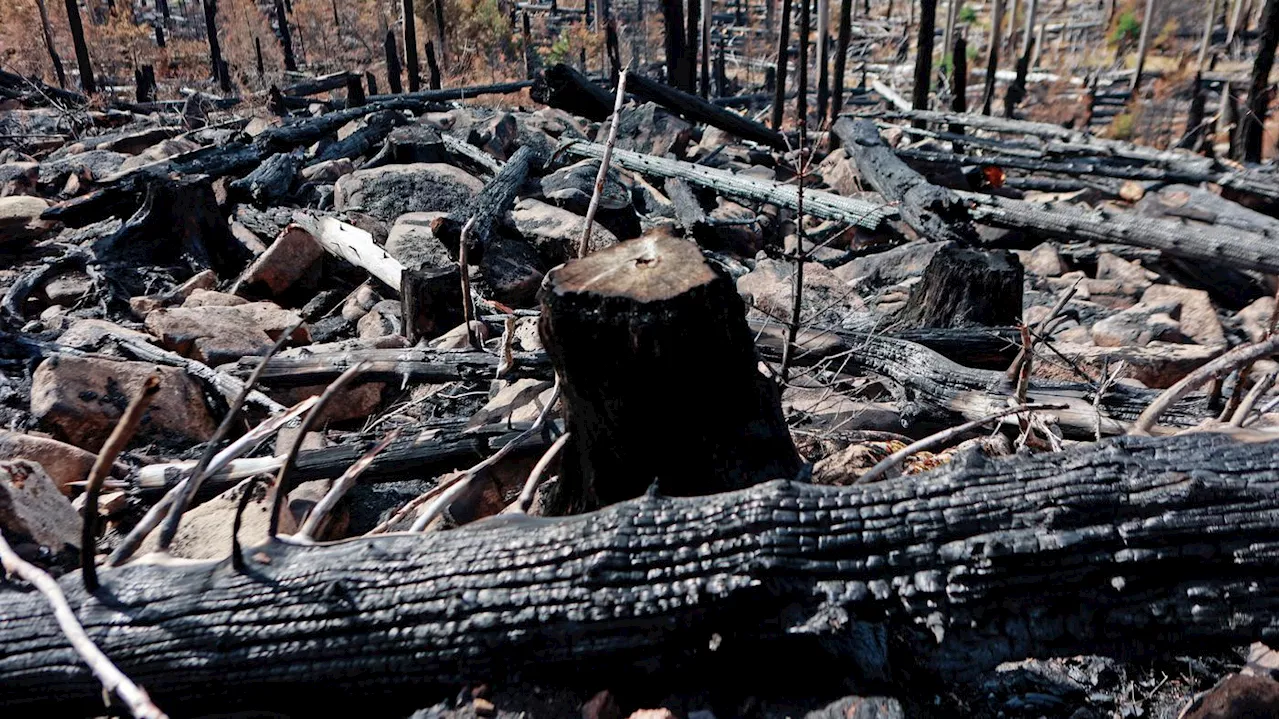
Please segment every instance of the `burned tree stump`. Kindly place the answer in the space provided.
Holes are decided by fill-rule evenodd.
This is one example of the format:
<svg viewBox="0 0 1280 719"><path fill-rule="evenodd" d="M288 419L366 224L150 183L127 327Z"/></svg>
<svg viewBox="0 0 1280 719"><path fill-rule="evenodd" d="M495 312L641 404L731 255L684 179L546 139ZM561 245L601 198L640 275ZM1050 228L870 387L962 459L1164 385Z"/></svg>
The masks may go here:
<svg viewBox="0 0 1280 719"><path fill-rule="evenodd" d="M645 236L574 261L550 273L542 289L540 332L561 382L570 439L565 449L557 496L550 504L558 512L581 511L638 496L656 482L661 494L686 496L716 493L795 475L801 466L784 420L775 386L757 370L757 360L742 301L729 278L711 267L692 242L663 236Z"/></svg>
<svg viewBox="0 0 1280 719"><path fill-rule="evenodd" d="M439 268L406 269L401 276L401 307L406 337L412 345L423 339L433 339L463 322L461 282L460 271L457 267Z"/></svg>
<svg viewBox="0 0 1280 719"><path fill-rule="evenodd" d="M898 327L929 328L947 328L981 326L1012 326L1020 321L1023 305L1023 269L1016 256L1006 251L981 251L950 244L940 248L927 266L921 282L914 286L898 323Z"/></svg>

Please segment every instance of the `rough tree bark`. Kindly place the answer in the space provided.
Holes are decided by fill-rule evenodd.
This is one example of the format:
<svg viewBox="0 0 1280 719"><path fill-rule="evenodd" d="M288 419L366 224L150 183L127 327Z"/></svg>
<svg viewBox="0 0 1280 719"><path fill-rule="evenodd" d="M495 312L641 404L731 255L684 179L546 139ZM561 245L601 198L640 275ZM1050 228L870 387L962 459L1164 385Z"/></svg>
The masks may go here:
<svg viewBox="0 0 1280 719"><path fill-rule="evenodd" d="M536 78L530 93L531 98L537 102L578 115L590 120L602 121L611 116L614 98L606 89L592 81L570 65L563 63L559 63L547 68Z"/></svg>
<svg viewBox="0 0 1280 719"><path fill-rule="evenodd" d="M1007 660L1092 653L1140 657L1277 640L1277 453L1273 442L1242 443L1221 435L1197 433L1167 438L1123 438L1059 453L998 460L971 455L930 473L852 488L816 487L780 481L725 495L680 499L650 495L588 515L555 520L497 519L430 537L405 533L308 547L280 541L243 551L244 573L224 561L140 562L100 572L101 589L90 597L75 572L60 581L89 636L168 711L206 712L239 706L295 712L425 690L524 674L545 679L657 660L668 671L704 670L726 654L789 650L812 661L821 646L835 653L846 676L855 682L902 681L913 687L923 674L960 682ZM70 648L39 593L9 589L0 598L0 705L22 715L102 712L100 686ZM713 633L723 640L715 653L706 648Z"/></svg>
<svg viewBox="0 0 1280 719"><path fill-rule="evenodd" d="M59 54L56 49L46 7L45 0L36 0L37 7L41 22L43 40L50 58L59 86L64 89L66 88L66 80L65 71Z"/></svg>
<svg viewBox="0 0 1280 719"><path fill-rule="evenodd" d="M667 81L670 85L689 91L683 84L685 73L684 67L688 62L684 49L684 17L682 0L660 0L662 5L664 28L664 44Z"/></svg>
<svg viewBox="0 0 1280 719"><path fill-rule="evenodd" d="M654 102L694 122L707 124L723 130L742 139L762 144L777 150L787 150L787 142L782 134L737 113L727 110L696 96L660 84L634 71L628 71L626 89L642 100Z"/></svg>
<svg viewBox="0 0 1280 719"><path fill-rule="evenodd" d="M995 92L996 73L998 68L1000 37L1000 25L1004 8L1004 0L993 0L991 15L991 25L988 35L988 52L982 104L982 115L990 115Z"/></svg>
<svg viewBox="0 0 1280 719"><path fill-rule="evenodd" d="M420 68L417 51L416 26L416 20L413 0L402 0L402 16L405 64L408 72L408 86L410 92L416 92L421 89Z"/></svg>
<svg viewBox="0 0 1280 719"><path fill-rule="evenodd" d="M948 244L937 251L927 266L920 282L912 287L907 303L895 323L897 327L948 328L975 326L1013 326L1021 320L1023 308L1023 268L1015 255L1006 251L985 251Z"/></svg>
<svg viewBox="0 0 1280 719"><path fill-rule="evenodd" d="M389 91L392 95L403 93L403 87L401 81L401 67L393 29L388 29L384 38L384 47L386 59L387 75Z"/></svg>
<svg viewBox="0 0 1280 719"><path fill-rule="evenodd" d="M278 34L282 49L285 71L297 71L296 59L293 51L292 40L287 18L285 6L282 0L275 0L275 11Z"/></svg>
<svg viewBox="0 0 1280 719"><path fill-rule="evenodd" d="M932 63L935 29L937 0L921 0L921 16L917 44L912 95L912 108L919 110L927 110L932 74ZM917 121L919 127L923 127L923 122Z"/></svg>
<svg viewBox="0 0 1280 719"><path fill-rule="evenodd" d="M834 125L844 107L844 81L849 44L851 39L851 17L853 6L853 0L841 0L840 16L832 84L830 122Z"/></svg>
<svg viewBox="0 0 1280 719"><path fill-rule="evenodd" d="M855 162L860 175L889 201L899 203L899 211L903 219L924 238L932 240L952 241L965 245L977 243L977 236L966 206L954 191L929 183L925 178L902 162L884 142L872 121L864 119L855 120L847 117L837 121L832 129Z"/></svg>
<svg viewBox="0 0 1280 719"><path fill-rule="evenodd" d="M1258 53L1252 68L1250 85L1246 100L1244 116L1239 124L1240 142L1242 157L1246 162L1260 162L1262 157L1264 128L1268 107L1272 93L1268 80L1275 60L1280 22L1277 9L1277 0L1267 0L1263 13Z"/></svg>
<svg viewBox="0 0 1280 719"><path fill-rule="evenodd" d="M79 72L81 89L87 94L91 95L96 92L96 85L86 43L79 9L78 0L65 0L65 5Z"/></svg>
<svg viewBox="0 0 1280 719"><path fill-rule="evenodd" d="M786 83L789 54L792 0L782 0L782 8L778 32L778 41L775 65L775 91L770 125L775 131L781 128L784 111L784 105L786 97Z"/></svg>
<svg viewBox="0 0 1280 719"><path fill-rule="evenodd" d="M554 507L559 512L584 511L640 495L656 481L663 494L696 495L742 488L770 479L794 477L801 465L783 418L775 385L757 370L757 360L743 305L730 279L707 263L694 243L669 237L647 236L575 260L549 274L541 294L540 332L560 379L570 440L566 447Z"/></svg>
<svg viewBox="0 0 1280 719"><path fill-rule="evenodd" d="M217 0L202 0L203 11L211 64L211 71L214 78L222 78L222 58L218 36L216 17L217 13Z"/></svg>

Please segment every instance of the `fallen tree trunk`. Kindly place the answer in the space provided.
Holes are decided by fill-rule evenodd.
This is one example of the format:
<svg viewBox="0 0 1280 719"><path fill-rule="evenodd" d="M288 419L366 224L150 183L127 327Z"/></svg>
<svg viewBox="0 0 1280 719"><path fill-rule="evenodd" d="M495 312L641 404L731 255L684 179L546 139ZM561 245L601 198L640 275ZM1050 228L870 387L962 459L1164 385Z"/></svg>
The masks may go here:
<svg viewBox="0 0 1280 719"><path fill-rule="evenodd" d="M849 680L883 681L923 675L962 681L1005 660L1088 653L1146 657L1166 652L1277 641L1277 452L1273 443L1241 443L1221 435L1197 433L1168 438L1124 438L1061 453L1002 459L970 455L936 471L864 486L817 487L779 481L724 495L679 499L649 495L587 515L558 519L502 518L430 537L402 534L307 546L280 541L243 551L244 573L227 562L140 562L100 572L101 589L90 597L75 572L60 581L88 634L118 666L170 712L238 706L299 712L372 697L421 696L424 689L523 676L554 678L657 660L666 671L681 671L759 647L835 651ZM68 644L41 595L9 589L0 596L0 705L16 712L101 713L101 688Z"/></svg>
<svg viewBox="0 0 1280 719"><path fill-rule="evenodd" d="M1124 212L1113 212L1096 208L1086 212L1079 209L1061 210L1032 203L963 191L962 196L972 204L971 212L978 221L989 225L1032 232L1044 238L1075 242L1083 240L1106 243L1115 243L1155 249L1177 257L1220 264L1236 268L1274 274L1280 264L1280 250L1275 239L1230 228L1223 228L1195 223L1175 223Z"/></svg>
<svg viewBox="0 0 1280 719"><path fill-rule="evenodd" d="M764 180L693 164L615 148L612 153L612 162L623 169L661 178L675 177L697 186L711 189L726 197L773 204L796 211L798 204L798 190L794 185ZM807 190L804 194L804 211L809 215L875 230L886 220L894 218L897 212L891 207L817 190ZM597 159L603 158L604 145L584 141L573 141L561 147L564 152L576 156Z"/></svg>
<svg viewBox="0 0 1280 719"><path fill-rule="evenodd" d="M935 241L951 241L966 246L976 244L978 238L966 206L954 191L930 183L920 174L906 165L884 142L872 121L841 117L835 124L832 131L855 162L860 176L889 201L897 204L903 220L925 239Z"/></svg>
<svg viewBox="0 0 1280 719"><path fill-rule="evenodd" d="M653 102L691 121L716 127L736 137L781 151L790 150L787 140L781 132L770 129L762 124L716 105L701 98L672 87L662 85L634 71L627 71L627 90L642 100Z"/></svg>
<svg viewBox="0 0 1280 719"><path fill-rule="evenodd" d="M488 382L494 378L502 359L497 355L477 350L439 350L424 348L374 349L321 353L308 351L291 355L278 355L270 358L259 379L259 383L273 387L310 386L331 382L347 368L363 362L365 367L360 376L361 381L428 383L444 383L454 381ZM544 352L517 352L512 354L513 363L503 375L503 379L537 378L546 379L551 378L551 365ZM223 368L234 375L247 378L261 362L260 357L245 357L233 365Z"/></svg>

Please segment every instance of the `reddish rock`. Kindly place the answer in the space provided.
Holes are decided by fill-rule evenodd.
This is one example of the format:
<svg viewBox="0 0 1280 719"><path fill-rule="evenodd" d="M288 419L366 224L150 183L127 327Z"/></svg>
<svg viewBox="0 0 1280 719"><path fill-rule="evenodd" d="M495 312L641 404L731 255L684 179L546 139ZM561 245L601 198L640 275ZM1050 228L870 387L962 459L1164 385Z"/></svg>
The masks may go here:
<svg viewBox="0 0 1280 719"><path fill-rule="evenodd" d="M1223 328L1207 292L1188 288L1156 284L1147 288L1142 297L1142 304L1168 304L1175 303L1180 306L1180 320L1182 332L1200 344L1211 345L1222 345L1226 342Z"/></svg>
<svg viewBox="0 0 1280 719"><path fill-rule="evenodd" d="M1277 299L1272 296L1263 296L1234 315L1240 326L1253 342L1259 342L1268 334L1276 330L1277 308Z"/></svg>
<svg viewBox="0 0 1280 719"><path fill-rule="evenodd" d="M1268 677L1233 674L1223 679L1212 689L1196 697L1180 714L1179 719L1238 719L1272 717L1277 715L1276 707L1280 697L1276 681Z"/></svg>
<svg viewBox="0 0 1280 719"><path fill-rule="evenodd" d="M211 365L217 365L236 361L245 356L266 354L282 333L300 322L300 317L295 313L268 302L255 302L234 306L215 306L164 308L150 312L145 321L147 329L161 340L162 345L171 350ZM309 343L309 332L305 326L299 326L291 339L295 343Z"/></svg>
<svg viewBox="0 0 1280 719"><path fill-rule="evenodd" d="M0 198L0 246L32 240L53 227L53 223L41 220L40 216L49 206L48 202L38 197L22 195L14 195Z"/></svg>
<svg viewBox="0 0 1280 719"><path fill-rule="evenodd" d="M271 295L277 295L286 290L305 275L312 265L324 255L324 251L311 235L301 228L289 226L275 240L244 272L236 284L236 292L243 288L257 291L261 288Z"/></svg>
<svg viewBox="0 0 1280 719"><path fill-rule="evenodd" d="M130 308L137 317L144 318L151 312L162 307L178 304L182 302L198 289L211 290L217 286L218 279L216 274L211 270L205 270L198 273L177 287L168 292L130 298Z"/></svg>
<svg viewBox="0 0 1280 719"><path fill-rule="evenodd" d="M0 432L0 460L10 460L23 459L39 464L64 494L69 494L68 483L76 481L82 481L86 479L95 460L95 454L66 443L47 437L15 432Z"/></svg>
<svg viewBox="0 0 1280 719"><path fill-rule="evenodd" d="M85 449L96 452L106 440L131 398L154 369L160 372L160 388L140 424L137 437L142 440L177 441L185 444L207 441L215 429L204 402L202 388L179 369L155 366L142 362L124 362L98 358L58 356L43 361L33 375L30 410L42 427L58 438Z"/></svg>
<svg viewBox="0 0 1280 719"><path fill-rule="evenodd" d="M58 552L67 546L80 547L81 517L39 464L26 460L0 461L0 529L11 543L31 542Z"/></svg>
<svg viewBox="0 0 1280 719"><path fill-rule="evenodd" d="M250 303L245 298L232 294L203 289L197 289L188 297L183 302L181 306L185 308L196 307L223 306L235 306L244 305Z"/></svg>

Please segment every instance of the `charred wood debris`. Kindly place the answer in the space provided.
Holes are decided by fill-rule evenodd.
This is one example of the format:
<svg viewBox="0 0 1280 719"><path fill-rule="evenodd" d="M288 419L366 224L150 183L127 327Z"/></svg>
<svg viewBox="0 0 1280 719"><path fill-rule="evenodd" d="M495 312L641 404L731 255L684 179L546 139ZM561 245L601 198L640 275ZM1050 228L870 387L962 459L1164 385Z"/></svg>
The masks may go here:
<svg viewBox="0 0 1280 719"><path fill-rule="evenodd" d="M527 57L528 80L445 88L429 42L430 81L420 80L415 48L403 93L394 33L385 42L396 69L386 95L362 72L301 76L260 102L230 93L225 60L213 75L225 92L158 101L154 72L139 70L136 98L105 100L0 71L0 565L0 711L12 716L196 716L241 709L314 716L380 705L377 716L624 717L1240 716L1277 703L1277 175L1275 161L1215 156L1196 128L1168 148L1103 137L1097 128L967 112L964 98L906 99L862 65L844 70L850 32L841 27L834 97L824 71L809 127L760 120L794 88L732 82L705 38L699 93L696 15L665 44L689 55L670 66L620 66L616 45L598 71ZM1013 107L1037 82L1022 57L1009 87ZM965 64L948 15L938 44ZM1107 106L1093 78L1088 113Z"/></svg>

